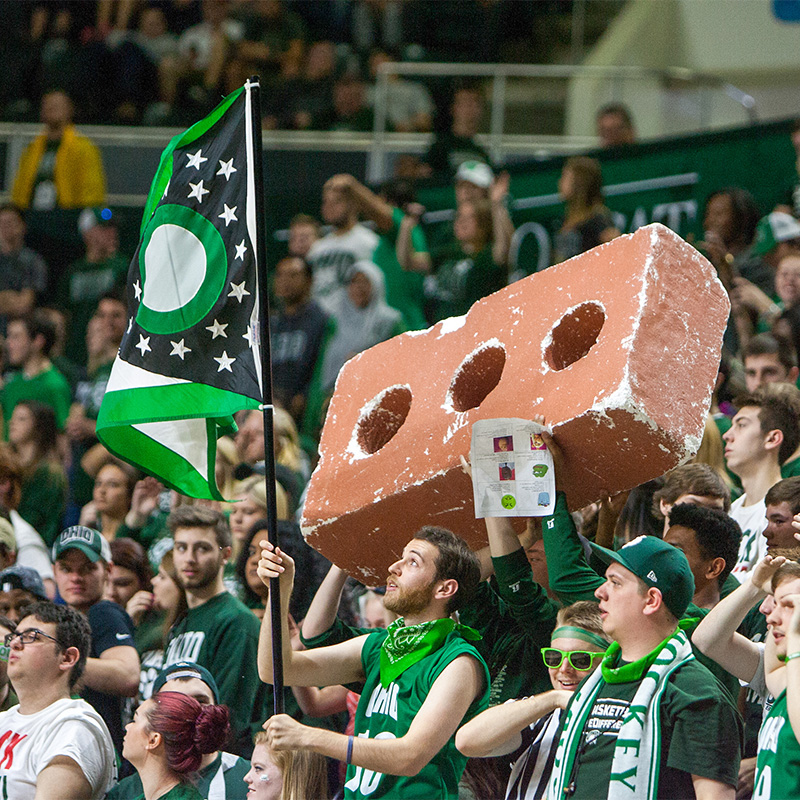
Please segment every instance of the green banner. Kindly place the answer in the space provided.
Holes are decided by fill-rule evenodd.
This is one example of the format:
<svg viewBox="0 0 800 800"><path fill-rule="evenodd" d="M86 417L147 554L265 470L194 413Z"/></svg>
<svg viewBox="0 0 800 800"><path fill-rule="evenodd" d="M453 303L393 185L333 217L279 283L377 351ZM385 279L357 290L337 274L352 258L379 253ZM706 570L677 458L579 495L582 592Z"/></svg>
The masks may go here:
<svg viewBox="0 0 800 800"><path fill-rule="evenodd" d="M587 154L601 161L607 203L621 231L627 233L652 222L661 222L692 242L702 239L702 218L705 200L713 191L733 186L750 190L765 215L778 203L788 203L792 186L798 181L790 135L791 120L643 144L620 152L593 151ZM511 212L516 231L511 252L519 271L530 274L551 264L554 236L562 222L564 207L558 196L557 184L565 158L554 158L510 168L511 178ZM452 187L421 189L419 200L428 210L433 227L450 222L455 201Z"/></svg>

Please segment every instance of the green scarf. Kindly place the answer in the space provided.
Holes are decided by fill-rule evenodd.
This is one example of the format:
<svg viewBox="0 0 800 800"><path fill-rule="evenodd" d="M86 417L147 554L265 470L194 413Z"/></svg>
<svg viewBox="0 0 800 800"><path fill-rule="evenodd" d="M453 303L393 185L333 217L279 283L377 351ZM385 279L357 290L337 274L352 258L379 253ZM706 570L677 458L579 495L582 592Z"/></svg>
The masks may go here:
<svg viewBox="0 0 800 800"><path fill-rule="evenodd" d="M407 669L441 647L449 634L455 629L465 640L476 641L481 638L480 634L467 626L456 623L450 618L438 619L410 626L406 626L403 618L398 618L387 627L387 635L381 647L380 656L380 682L385 689Z"/></svg>
<svg viewBox="0 0 800 800"><path fill-rule="evenodd" d="M610 771L610 779L606 800L653 800L657 796L660 762L661 737L659 705L671 674L682 665L694 659L688 638L682 630L678 630L642 659L617 667L610 666L618 656L619 648L612 644L600 668L586 678L575 693L565 713L563 727L546 796L557 800L564 797L579 770L576 765L585 746L581 744L586 724L608 673L614 682L640 681L618 734Z"/></svg>

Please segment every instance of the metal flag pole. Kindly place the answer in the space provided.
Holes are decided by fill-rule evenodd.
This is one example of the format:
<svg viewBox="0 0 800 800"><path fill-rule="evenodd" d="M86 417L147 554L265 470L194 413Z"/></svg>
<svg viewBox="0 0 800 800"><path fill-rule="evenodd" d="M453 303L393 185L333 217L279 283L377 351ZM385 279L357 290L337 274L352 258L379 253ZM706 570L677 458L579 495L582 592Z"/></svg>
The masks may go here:
<svg viewBox="0 0 800 800"><path fill-rule="evenodd" d="M256 243L256 268L259 292L259 331L263 398L262 407L264 430L264 455L267 505L268 541L275 547L279 546L277 525L274 448L274 426L272 396L271 351L269 321L269 306L266 255L266 238L265 227L260 88L259 76L249 78L251 97L251 125L253 145L255 189ZM272 630L274 714L284 713L283 692L284 685L283 674L281 608L279 578L271 578L269 587Z"/></svg>

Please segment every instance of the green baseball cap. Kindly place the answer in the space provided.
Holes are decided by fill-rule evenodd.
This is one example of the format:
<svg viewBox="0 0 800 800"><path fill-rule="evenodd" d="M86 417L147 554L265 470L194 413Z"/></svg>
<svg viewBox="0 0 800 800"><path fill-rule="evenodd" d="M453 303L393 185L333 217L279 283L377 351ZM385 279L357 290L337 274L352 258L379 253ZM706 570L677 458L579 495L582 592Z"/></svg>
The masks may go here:
<svg viewBox="0 0 800 800"><path fill-rule="evenodd" d="M780 243L800 238L800 222L789 214L782 212L773 212L760 219L757 225L752 251L754 255L764 256Z"/></svg>
<svg viewBox="0 0 800 800"><path fill-rule="evenodd" d="M615 551L592 544L591 566L600 574L604 574L605 568L612 563L617 563L629 570L649 586L660 590L665 605L677 618L681 618L692 599L695 589L694 579L687 559L682 551L654 536L642 535Z"/></svg>
<svg viewBox="0 0 800 800"><path fill-rule="evenodd" d="M81 525L76 525L68 528L61 532L53 544L52 553L52 559L54 563L62 554L71 549L76 549L85 554L90 561L95 562L102 560L108 564L112 562L112 558L109 543L97 530Z"/></svg>

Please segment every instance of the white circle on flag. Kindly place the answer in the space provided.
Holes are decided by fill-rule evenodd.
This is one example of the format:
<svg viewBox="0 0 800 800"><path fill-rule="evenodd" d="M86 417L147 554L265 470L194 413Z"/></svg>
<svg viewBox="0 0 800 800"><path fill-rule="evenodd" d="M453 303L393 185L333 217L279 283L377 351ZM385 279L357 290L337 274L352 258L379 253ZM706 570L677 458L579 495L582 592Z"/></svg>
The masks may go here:
<svg viewBox="0 0 800 800"><path fill-rule="evenodd" d="M144 255L146 277L142 300L145 306L157 312L171 312L183 307L197 295L206 277L207 263L206 251L201 241L194 233L179 225L166 223L158 226L153 232Z"/></svg>

